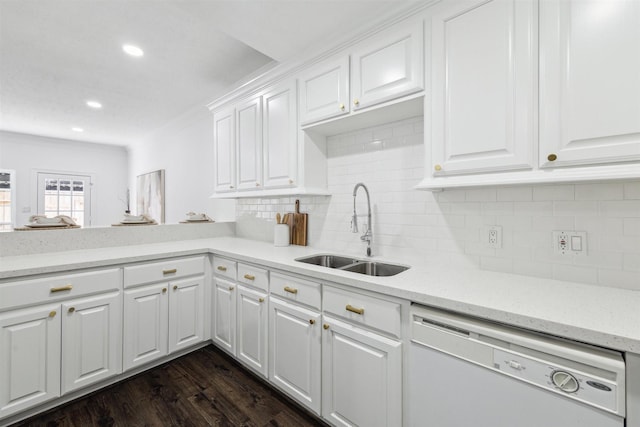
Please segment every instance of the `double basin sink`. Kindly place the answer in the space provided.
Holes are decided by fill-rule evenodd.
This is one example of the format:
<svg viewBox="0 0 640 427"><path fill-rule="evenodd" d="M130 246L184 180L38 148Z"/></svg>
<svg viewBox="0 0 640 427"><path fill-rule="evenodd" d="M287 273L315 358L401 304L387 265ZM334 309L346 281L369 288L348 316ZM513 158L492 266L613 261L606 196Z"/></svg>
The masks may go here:
<svg viewBox="0 0 640 427"><path fill-rule="evenodd" d="M355 258L326 254L321 254L298 258L295 261L346 271L353 272L370 276L392 276L409 269L409 267L400 265L373 261L362 260Z"/></svg>

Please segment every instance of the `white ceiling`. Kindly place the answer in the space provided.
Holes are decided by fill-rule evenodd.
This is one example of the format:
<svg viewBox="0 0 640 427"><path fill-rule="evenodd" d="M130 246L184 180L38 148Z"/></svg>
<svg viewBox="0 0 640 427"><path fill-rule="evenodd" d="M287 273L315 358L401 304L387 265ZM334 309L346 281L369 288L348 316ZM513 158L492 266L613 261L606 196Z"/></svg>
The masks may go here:
<svg viewBox="0 0 640 427"><path fill-rule="evenodd" d="M184 112L213 100L230 89L233 84L274 61L285 61L325 40L340 40L340 35L364 26L405 0L260 0L0 0L0 130L103 143L125 145L135 144ZM120 48L125 43L137 44L146 52L142 58L128 57ZM89 109L84 103L88 100L98 100L104 105L100 110ZM72 127L84 128L82 133L71 131Z"/></svg>

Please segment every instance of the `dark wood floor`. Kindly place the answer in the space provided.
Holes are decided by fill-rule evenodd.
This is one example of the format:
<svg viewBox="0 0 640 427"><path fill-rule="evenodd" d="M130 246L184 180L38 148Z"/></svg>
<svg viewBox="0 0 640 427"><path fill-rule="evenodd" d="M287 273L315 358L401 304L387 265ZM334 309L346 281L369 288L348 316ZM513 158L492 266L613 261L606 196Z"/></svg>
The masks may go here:
<svg viewBox="0 0 640 427"><path fill-rule="evenodd" d="M326 426L321 421L307 413L289 399L244 370L235 361L211 345L180 358L38 416L17 424L16 426L78 427L99 426L262 426Z"/></svg>

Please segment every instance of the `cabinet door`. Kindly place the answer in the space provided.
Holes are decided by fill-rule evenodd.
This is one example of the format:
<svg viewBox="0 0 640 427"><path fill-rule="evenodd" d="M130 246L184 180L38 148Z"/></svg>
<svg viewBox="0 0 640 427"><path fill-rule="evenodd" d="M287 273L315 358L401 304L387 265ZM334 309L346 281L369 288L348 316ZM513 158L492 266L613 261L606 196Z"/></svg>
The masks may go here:
<svg viewBox="0 0 640 427"><path fill-rule="evenodd" d="M235 131L235 124L234 109L228 109L214 114L214 147L215 169L215 181L214 188L216 192L235 191L236 184Z"/></svg>
<svg viewBox="0 0 640 427"><path fill-rule="evenodd" d="M10 415L60 396L60 353L61 333L60 304L54 304L0 313L0 418Z"/></svg>
<svg viewBox="0 0 640 427"><path fill-rule="evenodd" d="M540 167L550 167L640 160L640 2L599 0L561 1L555 0L540 2Z"/></svg>
<svg viewBox="0 0 640 427"><path fill-rule="evenodd" d="M393 427L402 425L402 367L401 342L367 331L329 317L325 315L323 324L322 361L322 385L323 417L329 420L331 424L342 426L366 426L370 427L383 426Z"/></svg>
<svg viewBox="0 0 640 427"><path fill-rule="evenodd" d="M237 291L237 356L240 361L263 376L267 377L267 342L268 326L267 294L253 290L238 284Z"/></svg>
<svg viewBox="0 0 640 427"><path fill-rule="evenodd" d="M298 79L300 88L299 101L300 121L302 125L330 118L349 113L349 57L346 56L337 60L324 62L304 72Z"/></svg>
<svg viewBox="0 0 640 427"><path fill-rule="evenodd" d="M213 313L213 341L224 350L235 356L236 352L236 291L237 285L233 282L218 278L214 280Z"/></svg>
<svg viewBox="0 0 640 427"><path fill-rule="evenodd" d="M354 111L360 109L402 96L422 89L424 85L423 50L423 22L420 20L410 24L401 24L373 38L354 50L351 57L351 97Z"/></svg>
<svg viewBox="0 0 640 427"><path fill-rule="evenodd" d="M237 152L238 159L237 164L237 183L238 189L246 189L250 190L262 187L262 122L261 97L258 97L236 107L236 130Z"/></svg>
<svg viewBox="0 0 640 427"><path fill-rule="evenodd" d="M106 294L72 301L62 304L62 394L67 393L104 379L122 373L122 301L120 292Z"/></svg>
<svg viewBox="0 0 640 427"><path fill-rule="evenodd" d="M269 334L270 338L269 355L269 380L297 401L317 414L320 414L321 402L321 321L320 313L270 297L270 325Z"/></svg>
<svg viewBox="0 0 640 427"><path fill-rule="evenodd" d="M536 6L533 0L471 0L462 2L444 2L435 10L431 20L431 83L432 87L431 128L432 162L425 166L436 176L530 168L533 163L536 73Z"/></svg>
<svg viewBox="0 0 640 427"><path fill-rule="evenodd" d="M204 332L204 276L178 281L174 281L169 284L169 353L192 345L202 341Z"/></svg>
<svg viewBox="0 0 640 427"><path fill-rule="evenodd" d="M263 96L263 145L264 187L288 187L296 185L297 161L297 132L296 83L293 79L290 83L274 88Z"/></svg>
<svg viewBox="0 0 640 427"><path fill-rule="evenodd" d="M123 362L125 371L159 358L168 354L168 287L166 283L152 285L132 289L124 290Z"/></svg>

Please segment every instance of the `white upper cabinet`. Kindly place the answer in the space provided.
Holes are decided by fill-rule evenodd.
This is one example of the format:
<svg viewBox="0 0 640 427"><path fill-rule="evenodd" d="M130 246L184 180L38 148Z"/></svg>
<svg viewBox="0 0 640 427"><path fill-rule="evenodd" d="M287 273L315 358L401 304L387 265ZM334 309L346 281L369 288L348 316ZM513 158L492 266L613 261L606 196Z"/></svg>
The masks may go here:
<svg viewBox="0 0 640 427"><path fill-rule="evenodd" d="M323 62L307 70L298 78L300 87L300 124L304 125L309 123L334 117L349 113L349 57L345 56L337 60Z"/></svg>
<svg viewBox="0 0 640 427"><path fill-rule="evenodd" d="M533 160L536 72L536 6L533 0L472 0L468 1L444 2L436 7L431 18L431 131L432 155L431 164L427 164L427 174L445 175L530 168Z"/></svg>
<svg viewBox="0 0 640 427"><path fill-rule="evenodd" d="M237 185L239 190L253 190L262 186L262 112L261 97L255 98L236 106L236 115L237 165Z"/></svg>
<svg viewBox="0 0 640 427"><path fill-rule="evenodd" d="M214 139L215 177L215 192L234 191L236 186L235 147L235 124L234 109L232 108L227 110L218 112L214 114Z"/></svg>
<svg viewBox="0 0 640 427"><path fill-rule="evenodd" d="M640 3L636 0L582 0L578 1L541 1L540 6L540 164L542 168L640 160Z"/></svg>
<svg viewBox="0 0 640 427"><path fill-rule="evenodd" d="M423 67L423 23L421 19L410 23L402 23L378 34L355 47L351 56L351 96L352 106L355 111L364 108L423 89L424 84Z"/></svg>
<svg viewBox="0 0 640 427"><path fill-rule="evenodd" d="M263 95L263 166L264 188L291 187L296 186L297 158L297 136L298 132L296 98L296 80L289 80L284 84L274 87Z"/></svg>

